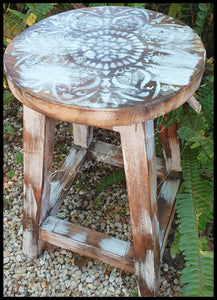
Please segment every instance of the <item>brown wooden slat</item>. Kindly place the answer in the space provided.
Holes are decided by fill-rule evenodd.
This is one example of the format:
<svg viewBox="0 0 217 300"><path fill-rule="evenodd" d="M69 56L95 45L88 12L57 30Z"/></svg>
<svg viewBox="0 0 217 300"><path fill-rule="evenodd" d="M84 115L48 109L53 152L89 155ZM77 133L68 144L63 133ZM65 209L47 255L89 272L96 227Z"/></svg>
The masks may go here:
<svg viewBox="0 0 217 300"><path fill-rule="evenodd" d="M38 237L39 233L39 224L44 220L48 213L49 207L49 197L50 193L49 174L51 171L53 155L53 146L55 127L54 120L31 109L24 105L23 106L23 141L24 163L24 188L23 211L23 246L22 244L23 251L27 256L35 258L43 251L43 242L42 244Z"/></svg>
<svg viewBox="0 0 217 300"><path fill-rule="evenodd" d="M163 129L164 124L160 126L160 134L163 150L167 172L166 178L162 185L159 195L159 205L160 227L160 241L161 249L160 258L162 259L163 254L173 219L175 213L176 197L177 192L180 184L181 179L179 178L171 180L169 175L176 173L180 176L182 169L180 163L181 157L178 137L177 136L177 132L178 126L176 121L168 129ZM160 213L160 209L164 211L164 213Z"/></svg>
<svg viewBox="0 0 217 300"><path fill-rule="evenodd" d="M140 296L157 296L160 281L159 248L159 231L158 210L156 189L157 185L157 179L155 157L155 152L153 130L153 120L149 120L149 121L131 126L119 127L121 138L125 172L127 187L128 197L131 215L131 221L135 258L135 271L138 283Z"/></svg>
<svg viewBox="0 0 217 300"><path fill-rule="evenodd" d="M67 193L73 183L77 173L80 167L84 161L85 160L87 151L83 148L74 146L70 151L68 155L59 170L55 172L55 176L52 180L50 176L51 183L50 206L50 215L54 215L57 211L64 197Z"/></svg>
<svg viewBox="0 0 217 300"><path fill-rule="evenodd" d="M87 155L88 159L94 159L99 162L103 162L119 167L123 168L123 162L122 151L121 146L118 146L107 143L100 141L95 141L93 142L92 142L88 150L88 154Z"/></svg>
<svg viewBox="0 0 217 300"><path fill-rule="evenodd" d="M89 229L81 226L72 224L72 223L49 216L40 227L40 238L48 243L56 245L95 259L99 260L103 262L128 271L133 273L135 272L134 265L134 254L133 247L130 243Z"/></svg>
<svg viewBox="0 0 217 300"><path fill-rule="evenodd" d="M163 152L165 160L166 167L168 174L171 171L181 172L182 170L180 163L181 157L179 143L177 136L177 132L178 128L177 122L174 122L169 128L165 129L163 129L164 125L159 125L160 131L160 135L163 148Z"/></svg>
<svg viewBox="0 0 217 300"><path fill-rule="evenodd" d="M124 167L123 160L122 149L121 145L119 146L114 145L107 143L99 141L96 141L92 142L88 150L88 154L87 155L88 159L94 159L99 162L103 162L122 168ZM165 169L164 160L160 158L156 157L157 178L162 179L164 178Z"/></svg>
<svg viewBox="0 0 217 300"><path fill-rule="evenodd" d="M92 142L93 136L93 127L84 125L74 124L73 125L73 136L74 144L80 146L84 148L88 148L91 142Z"/></svg>
<svg viewBox="0 0 217 300"><path fill-rule="evenodd" d="M175 208L176 200L175 198L179 187L180 181L181 180L173 180L169 181L167 180L163 182L160 192L158 196L159 221L160 225L160 234L159 238L160 248L160 260L162 260L163 255L167 241L173 219L175 212Z"/></svg>

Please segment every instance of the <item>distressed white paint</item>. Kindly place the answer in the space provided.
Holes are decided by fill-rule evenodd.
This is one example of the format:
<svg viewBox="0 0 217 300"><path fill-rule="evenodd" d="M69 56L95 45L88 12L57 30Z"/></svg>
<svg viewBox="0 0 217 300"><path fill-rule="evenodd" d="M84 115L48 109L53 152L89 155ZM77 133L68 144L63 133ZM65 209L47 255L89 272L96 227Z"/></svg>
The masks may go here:
<svg viewBox="0 0 217 300"><path fill-rule="evenodd" d="M99 245L101 249L107 251L121 256L125 256L129 250L130 246L130 243L118 239L111 237L113 238L104 238L100 240Z"/></svg>
<svg viewBox="0 0 217 300"><path fill-rule="evenodd" d="M174 202L175 196L177 193L179 186L180 182L179 178L178 180L174 180L170 181L165 180L162 185L159 195L159 197L163 198L169 205L172 205Z"/></svg>
<svg viewBox="0 0 217 300"><path fill-rule="evenodd" d="M36 251L37 253L37 246L35 238L33 236L32 232L27 229L26 229L24 230L23 231L23 242L22 249L24 254L27 255L32 258L37 256Z"/></svg>
<svg viewBox="0 0 217 300"><path fill-rule="evenodd" d="M147 156L148 160L151 161L155 160L155 148L154 133L155 135L154 126L154 121L153 119L145 122L145 130L146 138ZM154 163L156 163L155 161Z"/></svg>
<svg viewBox="0 0 217 300"><path fill-rule="evenodd" d="M41 229L46 230L50 232L54 232L59 234L68 236L72 239L80 242L85 243L87 238L88 234L87 232L81 232L73 234L70 234L69 229L70 228L68 225L69 223L56 218L52 216L49 216L49 219L42 224Z"/></svg>
<svg viewBox="0 0 217 300"><path fill-rule="evenodd" d="M37 204L32 186L30 183L27 187L25 183L24 184L24 195L25 199L23 205L23 206L26 228L23 228L23 252L27 255L31 257L35 257L37 252L37 241L35 237L33 225L35 224L37 215Z"/></svg>
<svg viewBox="0 0 217 300"><path fill-rule="evenodd" d="M155 212L154 217L155 229L155 233L157 240L159 238L160 232L160 226L158 218Z"/></svg>
<svg viewBox="0 0 217 300"><path fill-rule="evenodd" d="M70 237L74 240L85 243L88 235L86 232L79 232L81 233L77 233L73 235L70 235Z"/></svg>
<svg viewBox="0 0 217 300"><path fill-rule="evenodd" d="M48 230L46 231L53 232L58 224L59 224L60 220L52 216L49 216L40 227L42 228L40 229Z"/></svg>
<svg viewBox="0 0 217 300"><path fill-rule="evenodd" d="M81 148L78 152L78 149L74 148L72 148L69 153L65 160L60 169L55 171L49 176L49 180L51 184L50 199L50 207L55 208L50 212L52 215L55 213L61 202L58 202L58 200L61 196L63 192L64 191L68 190L69 185L73 180L81 165L84 159L86 154L86 150Z"/></svg>
<svg viewBox="0 0 217 300"><path fill-rule="evenodd" d="M150 215L149 214L148 210L147 210L143 208L140 212L140 216L139 214L138 219L139 221L136 222L136 224L134 220L131 220L133 229L133 233L135 234L139 233L148 234L153 234L153 227Z"/></svg>
<svg viewBox="0 0 217 300"><path fill-rule="evenodd" d="M145 259L144 261L138 261L140 260L135 261L135 268L136 274L146 282L148 288L152 291L153 291L155 286L156 280L155 276L154 259L154 251L152 250L146 250L146 254Z"/></svg>
<svg viewBox="0 0 217 300"><path fill-rule="evenodd" d="M16 57L19 76L19 84L28 89L32 89L36 94L42 90L49 99L79 106L98 108L111 107L115 108L128 103L132 105L136 102L145 101L147 97L155 98L159 96L169 95L175 91L188 84L197 67L198 62L204 59L204 53L200 53L204 49L198 49L199 38L190 27L172 23L174 19L162 14L157 14L150 22L149 18L153 13L142 9L114 7L96 7L98 8L75 10L50 17L32 26L18 37L14 46L14 51L11 55Z"/></svg>

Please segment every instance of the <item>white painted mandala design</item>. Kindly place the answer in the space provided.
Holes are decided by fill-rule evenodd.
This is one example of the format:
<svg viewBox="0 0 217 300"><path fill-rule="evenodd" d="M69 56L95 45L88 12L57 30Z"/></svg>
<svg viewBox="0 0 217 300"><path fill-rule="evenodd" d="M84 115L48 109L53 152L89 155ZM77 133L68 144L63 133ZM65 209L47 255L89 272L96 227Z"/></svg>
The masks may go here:
<svg viewBox="0 0 217 300"><path fill-rule="evenodd" d="M189 84L191 77L194 73L199 62L205 58L204 49L199 47L200 39L188 26L176 24L173 19L165 15L139 9L112 7L98 7L90 9L81 9L59 14L40 21L15 38L13 51L10 55L15 56L20 85L27 89L33 89L34 93L44 92L50 100L61 102L77 106L82 106L96 108L115 108L125 105L134 105L152 99L170 94Z"/></svg>

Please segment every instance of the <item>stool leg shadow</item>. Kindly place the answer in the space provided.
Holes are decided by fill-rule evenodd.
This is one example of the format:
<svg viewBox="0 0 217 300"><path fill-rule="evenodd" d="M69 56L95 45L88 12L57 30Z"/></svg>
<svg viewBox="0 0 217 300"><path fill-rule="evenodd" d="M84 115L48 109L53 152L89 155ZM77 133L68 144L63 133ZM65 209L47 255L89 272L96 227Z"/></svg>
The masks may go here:
<svg viewBox="0 0 217 300"><path fill-rule="evenodd" d="M130 210L132 231L135 257L135 271L137 278L139 296L157 296L159 288L160 278L160 261L159 238L159 222L158 213L157 190L157 178L155 152L154 134L153 119L143 123L127 126L123 126L116 129L120 132L123 156Z"/></svg>

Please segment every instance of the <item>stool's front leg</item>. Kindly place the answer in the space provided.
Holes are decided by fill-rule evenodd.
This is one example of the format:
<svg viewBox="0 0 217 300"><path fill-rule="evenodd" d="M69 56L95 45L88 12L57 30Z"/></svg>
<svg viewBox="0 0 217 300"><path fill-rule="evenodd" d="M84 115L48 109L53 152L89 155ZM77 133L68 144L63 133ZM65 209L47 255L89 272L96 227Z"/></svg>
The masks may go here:
<svg viewBox="0 0 217 300"><path fill-rule="evenodd" d="M31 109L24 105L23 106L23 141L24 163L24 187L23 220L23 252L30 257L37 257L43 249L43 242L39 240L39 225L42 223L46 216L49 208L50 192L50 182L49 178L52 166L53 153L54 133L55 131L54 120Z"/></svg>
<svg viewBox="0 0 217 300"><path fill-rule="evenodd" d="M137 277L139 292L139 296L156 296L159 288L159 268L160 264L159 259L159 226L158 215L157 192L157 178L156 173L155 150L154 135L153 120L149 120L144 123L128 126L118 127L121 137L122 148L129 201L135 258L135 268Z"/></svg>

